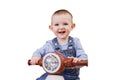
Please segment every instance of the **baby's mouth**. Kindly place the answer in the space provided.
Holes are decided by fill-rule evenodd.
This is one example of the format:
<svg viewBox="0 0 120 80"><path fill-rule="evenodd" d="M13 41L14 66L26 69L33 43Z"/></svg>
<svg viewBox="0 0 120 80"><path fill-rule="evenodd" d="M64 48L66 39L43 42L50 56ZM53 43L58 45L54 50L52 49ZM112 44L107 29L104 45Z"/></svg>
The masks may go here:
<svg viewBox="0 0 120 80"><path fill-rule="evenodd" d="M67 31L60 31L57 33L63 34Z"/></svg>

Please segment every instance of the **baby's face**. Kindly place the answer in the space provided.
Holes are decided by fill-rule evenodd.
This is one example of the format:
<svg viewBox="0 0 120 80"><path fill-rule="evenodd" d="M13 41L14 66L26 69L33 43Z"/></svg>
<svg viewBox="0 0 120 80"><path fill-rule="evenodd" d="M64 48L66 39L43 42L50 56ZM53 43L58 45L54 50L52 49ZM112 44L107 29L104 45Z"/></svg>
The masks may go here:
<svg viewBox="0 0 120 80"><path fill-rule="evenodd" d="M68 14L66 14L58 15L57 14L52 17L52 22L50 28L59 39L64 39L68 38L69 34L74 27L75 26L72 21L71 16Z"/></svg>

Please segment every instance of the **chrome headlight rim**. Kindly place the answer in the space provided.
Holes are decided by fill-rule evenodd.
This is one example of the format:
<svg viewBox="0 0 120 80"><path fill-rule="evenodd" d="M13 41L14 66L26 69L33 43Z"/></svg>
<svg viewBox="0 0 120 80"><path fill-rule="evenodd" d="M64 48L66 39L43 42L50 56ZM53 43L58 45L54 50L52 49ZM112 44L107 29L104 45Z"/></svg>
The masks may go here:
<svg viewBox="0 0 120 80"><path fill-rule="evenodd" d="M42 65L44 70L47 72L52 74L57 73L57 70L58 72L61 66L61 60L59 56L53 53L49 53L47 54L43 57L42 64L44 65ZM54 59L58 61L56 61L57 63L56 64L54 63L55 62L51 63L50 62L53 60L48 61L50 65L51 64L52 64L55 65L53 64L57 65L54 67L52 65L53 68L50 67L52 66L46 66L48 63L46 63L46 62L48 58ZM51 69L48 69L49 68Z"/></svg>

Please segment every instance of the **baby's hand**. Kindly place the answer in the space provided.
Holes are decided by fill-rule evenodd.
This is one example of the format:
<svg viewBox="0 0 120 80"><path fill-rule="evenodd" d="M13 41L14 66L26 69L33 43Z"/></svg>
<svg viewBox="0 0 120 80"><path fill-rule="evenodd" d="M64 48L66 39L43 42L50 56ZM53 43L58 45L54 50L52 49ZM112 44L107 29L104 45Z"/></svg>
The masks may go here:
<svg viewBox="0 0 120 80"><path fill-rule="evenodd" d="M73 63L76 63L82 60L83 59L72 57L67 57L69 58L73 58Z"/></svg>
<svg viewBox="0 0 120 80"><path fill-rule="evenodd" d="M82 60L83 59L77 58L73 58L73 63L76 63Z"/></svg>
<svg viewBox="0 0 120 80"><path fill-rule="evenodd" d="M73 58L73 63L76 63L82 60L83 59L72 57L67 57L69 58ZM74 66L75 67L70 67L73 69L76 67Z"/></svg>
<svg viewBox="0 0 120 80"><path fill-rule="evenodd" d="M40 59L40 57L34 56L31 58L31 63L30 61L31 65L36 65L37 64L39 59Z"/></svg>

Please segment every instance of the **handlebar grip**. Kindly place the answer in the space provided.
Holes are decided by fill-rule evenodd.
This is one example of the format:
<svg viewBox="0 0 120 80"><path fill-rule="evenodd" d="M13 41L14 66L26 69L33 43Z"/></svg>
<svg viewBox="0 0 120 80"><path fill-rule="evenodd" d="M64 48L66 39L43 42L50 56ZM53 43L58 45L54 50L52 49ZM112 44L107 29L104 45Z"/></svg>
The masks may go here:
<svg viewBox="0 0 120 80"><path fill-rule="evenodd" d="M88 60L82 60L80 61L76 62L78 63L72 63L73 65L78 66L88 66Z"/></svg>
<svg viewBox="0 0 120 80"><path fill-rule="evenodd" d="M34 65L38 65L42 66L42 59L39 59L37 63ZM28 61L28 65L32 65L31 62L30 58Z"/></svg>
<svg viewBox="0 0 120 80"><path fill-rule="evenodd" d="M65 66L68 67L81 66L88 66L88 60L82 60L75 63L73 62L73 58L65 58L64 63Z"/></svg>
<svg viewBox="0 0 120 80"><path fill-rule="evenodd" d="M32 65L31 62L31 60L28 60L28 65Z"/></svg>

